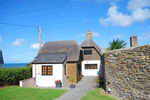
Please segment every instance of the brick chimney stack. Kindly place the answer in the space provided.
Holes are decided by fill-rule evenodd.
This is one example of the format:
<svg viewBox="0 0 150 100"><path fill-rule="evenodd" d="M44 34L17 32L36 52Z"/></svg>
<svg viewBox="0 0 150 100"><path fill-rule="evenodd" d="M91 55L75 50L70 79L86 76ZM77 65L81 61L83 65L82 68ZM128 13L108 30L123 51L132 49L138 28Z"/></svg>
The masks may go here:
<svg viewBox="0 0 150 100"><path fill-rule="evenodd" d="M89 29L86 35L86 38L91 38L92 40L92 34L90 30Z"/></svg>
<svg viewBox="0 0 150 100"><path fill-rule="evenodd" d="M130 38L130 47L133 47L138 46L137 36L134 36L134 33Z"/></svg>

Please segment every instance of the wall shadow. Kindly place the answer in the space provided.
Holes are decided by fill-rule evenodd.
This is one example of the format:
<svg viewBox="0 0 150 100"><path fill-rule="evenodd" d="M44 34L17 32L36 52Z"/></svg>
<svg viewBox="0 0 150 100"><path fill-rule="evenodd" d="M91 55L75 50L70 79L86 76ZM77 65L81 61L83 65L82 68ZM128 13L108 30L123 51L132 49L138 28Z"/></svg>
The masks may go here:
<svg viewBox="0 0 150 100"><path fill-rule="evenodd" d="M104 53L101 57L100 68L100 69L99 73L100 71L99 76L99 81L100 79L99 84L99 88L103 88L106 92L105 78L105 68L104 57Z"/></svg>

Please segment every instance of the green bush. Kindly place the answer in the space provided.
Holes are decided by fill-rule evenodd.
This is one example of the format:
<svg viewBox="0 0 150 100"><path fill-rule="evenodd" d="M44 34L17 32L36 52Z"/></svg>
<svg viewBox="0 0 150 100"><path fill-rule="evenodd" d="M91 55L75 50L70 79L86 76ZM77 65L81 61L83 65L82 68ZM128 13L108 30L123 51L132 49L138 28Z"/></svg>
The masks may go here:
<svg viewBox="0 0 150 100"><path fill-rule="evenodd" d="M96 77L96 83L99 83L99 77Z"/></svg>
<svg viewBox="0 0 150 100"><path fill-rule="evenodd" d="M33 77L32 76L32 67L22 67L18 68L14 68L0 69L0 80L1 84L0 85L4 84L9 85L13 85L11 84L15 85L19 85L19 81L22 80L29 78Z"/></svg>
<svg viewBox="0 0 150 100"><path fill-rule="evenodd" d="M29 63L24 67L31 67L31 63Z"/></svg>

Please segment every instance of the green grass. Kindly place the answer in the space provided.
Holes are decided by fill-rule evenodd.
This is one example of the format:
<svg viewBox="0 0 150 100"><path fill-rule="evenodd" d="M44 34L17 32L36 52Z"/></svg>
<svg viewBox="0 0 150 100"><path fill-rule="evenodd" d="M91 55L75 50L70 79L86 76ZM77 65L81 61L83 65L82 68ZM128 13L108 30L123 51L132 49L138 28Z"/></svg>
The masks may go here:
<svg viewBox="0 0 150 100"><path fill-rule="evenodd" d="M0 89L0 100L51 100L57 98L65 93L67 90L55 89L47 89L33 88L29 88L25 87L27 88L21 87L6 87L8 88L4 88Z"/></svg>
<svg viewBox="0 0 150 100"><path fill-rule="evenodd" d="M118 100L105 95L101 95L100 92L102 89L102 88L99 89L91 90L87 92L87 94L80 100Z"/></svg>

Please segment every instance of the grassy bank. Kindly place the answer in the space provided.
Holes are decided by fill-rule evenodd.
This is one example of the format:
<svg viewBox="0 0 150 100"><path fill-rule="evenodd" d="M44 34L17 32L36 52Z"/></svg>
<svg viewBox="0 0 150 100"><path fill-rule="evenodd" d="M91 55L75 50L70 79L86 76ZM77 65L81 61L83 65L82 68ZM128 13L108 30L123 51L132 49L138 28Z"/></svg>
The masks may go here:
<svg viewBox="0 0 150 100"><path fill-rule="evenodd" d="M25 87L27 88L19 87L8 87L0 89L0 100L51 100L57 98L65 93L67 90L53 89L45 89L33 88L29 88Z"/></svg>
<svg viewBox="0 0 150 100"><path fill-rule="evenodd" d="M80 100L118 100L116 99L115 99L106 95L101 94L101 93L103 89L101 87L100 89L96 89L88 91L87 94Z"/></svg>

